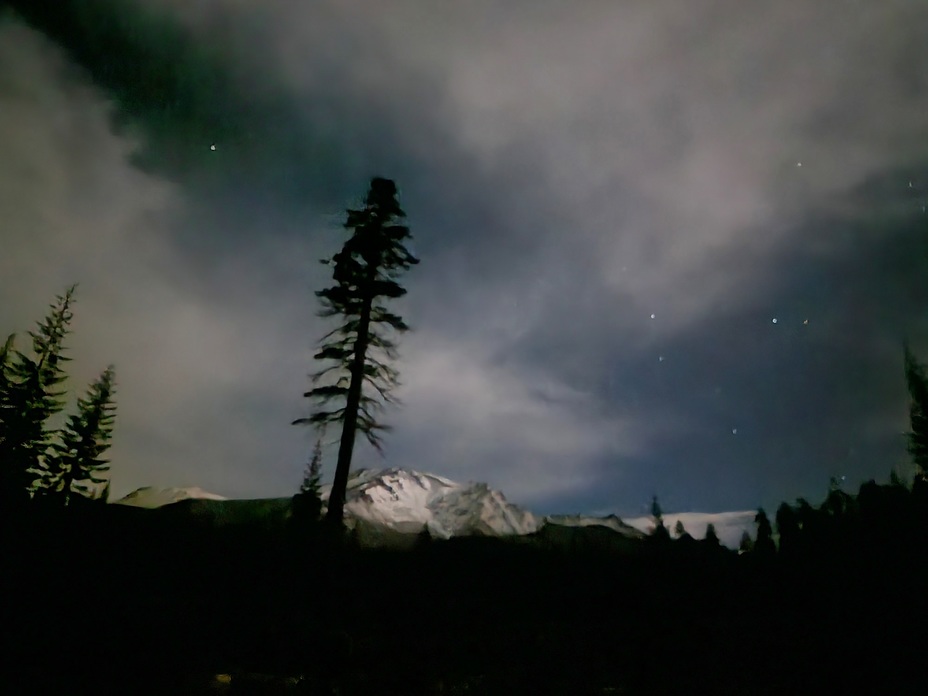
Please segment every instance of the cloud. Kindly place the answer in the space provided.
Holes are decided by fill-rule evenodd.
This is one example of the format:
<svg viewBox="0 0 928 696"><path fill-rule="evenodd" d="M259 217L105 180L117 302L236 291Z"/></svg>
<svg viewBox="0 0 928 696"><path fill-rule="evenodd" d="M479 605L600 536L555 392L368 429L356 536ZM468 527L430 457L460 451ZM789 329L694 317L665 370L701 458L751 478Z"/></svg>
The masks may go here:
<svg viewBox="0 0 928 696"><path fill-rule="evenodd" d="M910 292L873 269L855 266L871 320L867 340L858 340L842 301L849 296L825 271L908 238L913 218L894 193L867 198L876 181L894 190L900 172L917 171L928 158L928 56L918 34L928 11L911 2L789 1L757 8L722 0L694 9L671 0L637 3L480 2L436 8L421 2L214 2L14 3L61 48L7 19L1 51L3 111L0 207L16 237L0 289L31 300L0 311L3 326L25 327L67 282L82 280L74 356L86 382L100 361L116 360L121 383L121 449L127 480L164 485L195 484L227 494L284 494L295 481L309 436L284 426L298 414L313 342L322 332L311 293L327 281L314 259L337 247L340 212L376 173L397 178L423 263L410 273L402 312L418 330L403 342L404 410L385 416L398 427L387 443L391 463L429 469L456 478L486 478L514 499L545 500L559 491L579 505L609 493L619 505L649 497L657 475L707 495L752 496L768 484L769 457L828 448L837 451L874 401L860 400L819 444L789 412L828 414L849 396L846 367L858 373L889 363L895 334L914 305ZM770 313L808 313L825 329L810 359L806 340L769 331ZM740 424L744 445L729 445L733 415L769 422ZM875 380L882 412L899 384ZM703 484L678 460L692 455L707 473ZM834 463L806 466L805 487ZM812 377L835 387L800 392ZM819 360L840 348L840 365ZM377 460L361 448L358 464ZM732 400L712 398L719 385ZM906 299L888 318L886 305Z"/></svg>
<svg viewBox="0 0 928 696"><path fill-rule="evenodd" d="M18 22L6 18L0 22L0 70L5 84L0 96L0 211L5 222L4 252L0 261L0 292L6 299L0 312L3 329L21 334L19 346L54 297L72 283L79 283L69 355L72 391L79 391L110 362L116 363L118 416L112 456L116 494L141 484L197 483L241 495L279 490L279 477L263 474L263 467L286 471L300 468L293 441L290 461L251 433L250 428L280 436L288 423L299 404L296 398L287 400L292 375L302 373L302 364L291 358L287 375L280 363L300 351L269 352L268 347L292 338L281 339L282 327L306 318L299 286L289 296L264 295L258 290L283 276L296 277L313 259L304 248L270 243L250 258L254 265L225 261L212 270L206 283L173 242L174 227L187 209L181 192L172 184L141 171L131 163L139 144L129 137L112 132L112 103L78 76L56 48ZM261 396L276 388L284 397L276 404Z"/></svg>
<svg viewBox="0 0 928 696"><path fill-rule="evenodd" d="M519 502L529 503L587 488L596 481L598 463L605 457L631 456L655 431L634 419L616 417L603 412L596 396L577 389L540 370L529 370L522 366L497 364L482 345L422 333L410 336L403 344L403 386L400 396L408 405L391 419L397 426L398 452L389 456L403 458L405 448L413 448L420 467L465 479L489 482Z"/></svg>
<svg viewBox="0 0 928 696"><path fill-rule="evenodd" d="M541 311L519 312L526 342L547 336L548 318L568 301L579 330L622 335L624 350L647 351L695 328L708 317L734 313L761 303L785 283L783 267L798 255L840 253L850 239L823 229L811 234L804 223L814 213L846 211L846 196L876 174L924 161L928 151L923 115L928 95L919 67L926 63L916 27L925 12L909 5L883 4L864 13L847 11L847 2L789 2L749 11L732 1L681 14L678 3L666 0L643 5L590 2L566 9L552 3L516 4L505 13L485 4L430 12L411 0L385 8L369 3L323 3L301 7L271 2L254 9L228 2L229 15L182 3L151 2L152 7L171 6L192 30L212 39L228 37L234 61L260 63L311 109L334 108L344 127L370 146L369 129L389 122L395 159L429 169L432 200L411 198L410 207L425 224L443 217L443 205L460 212L457 224L434 230L445 243L456 234L466 235L457 264L480 273L487 291ZM258 35L276 37L271 50L257 59L253 50ZM259 29L250 32L231 19L241 12ZM426 194L415 172L409 197ZM475 220L470 211L482 198L486 211ZM577 293L596 298L577 308ZM455 260L443 257L442 280Z"/></svg>

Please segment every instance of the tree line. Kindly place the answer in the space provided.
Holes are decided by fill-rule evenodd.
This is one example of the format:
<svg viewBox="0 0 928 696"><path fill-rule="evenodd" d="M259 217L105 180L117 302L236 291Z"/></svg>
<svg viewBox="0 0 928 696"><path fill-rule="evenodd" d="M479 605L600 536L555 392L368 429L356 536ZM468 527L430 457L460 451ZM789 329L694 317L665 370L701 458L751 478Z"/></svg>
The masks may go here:
<svg viewBox="0 0 928 696"><path fill-rule="evenodd" d="M816 506L803 497L793 503L783 502L777 507L773 521L762 507L756 511L754 537L745 531L741 537L738 553L762 560L776 557L786 561L808 561L880 548L884 551L904 554L916 544L928 521L928 368L916 358L909 345L904 344L904 369L909 399L909 430L906 434L907 446L915 471L911 481L904 480L896 471L892 471L888 483L880 484L873 478L861 484L856 494L845 492L836 478L832 478L825 498ZM653 524L648 538L651 543L681 542L684 546L694 541L679 520L672 532L666 527L658 499L654 495L651 506ZM702 545L715 548L721 546L714 525L709 524Z"/></svg>
<svg viewBox="0 0 928 696"><path fill-rule="evenodd" d="M109 490L109 462L102 457L110 446L115 418L115 371L111 364L91 384L63 425L56 428L50 421L64 410L67 391L62 387L68 378L63 366L71 359L66 356L66 339L69 334L76 287L72 286L51 305L48 313L28 335L31 340L31 351L27 353L17 348L15 334L11 334L0 348L0 501L6 509L34 500L64 507L87 501L106 502Z"/></svg>

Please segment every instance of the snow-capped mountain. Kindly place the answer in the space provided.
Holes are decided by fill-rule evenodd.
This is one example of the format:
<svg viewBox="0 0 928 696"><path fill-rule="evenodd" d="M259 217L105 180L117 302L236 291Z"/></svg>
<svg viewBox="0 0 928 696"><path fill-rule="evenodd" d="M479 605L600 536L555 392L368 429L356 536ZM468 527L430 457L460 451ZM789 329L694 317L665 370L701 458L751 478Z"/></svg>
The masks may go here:
<svg viewBox="0 0 928 696"><path fill-rule="evenodd" d="M184 500L192 499L227 500L225 497L208 492L198 487L170 487L166 488L148 487L143 487L114 502L120 504L152 509L157 508Z"/></svg>
<svg viewBox="0 0 928 696"><path fill-rule="evenodd" d="M553 524L570 527L604 527L630 538L642 538L646 535L642 530L625 522L614 514L603 517L599 517L584 515L549 515L544 518L545 524Z"/></svg>
<svg viewBox="0 0 928 696"><path fill-rule="evenodd" d="M651 517L641 517L623 520L616 516L560 515L538 516L508 501L503 494L484 483L461 483L436 475L398 468L383 470L358 469L350 474L346 490L345 521L349 528L356 528L375 541L382 535L378 530L394 535L415 535L427 530L431 537L445 539L458 536L517 536L533 534L542 530L567 532L566 528L595 528L612 531L628 539L644 538L654 524ZM117 504L146 508L157 508L182 503L175 510L219 525L245 523L280 524L290 515L290 499L230 500L197 487L177 488L144 487L119 500ZM755 513L751 511L718 513L681 513L664 515L665 524L672 530L679 519L692 537L703 538L708 523L714 523L722 544L737 549L743 530L753 534ZM328 499L331 486L323 486L322 493L324 504Z"/></svg>
<svg viewBox="0 0 928 696"><path fill-rule="evenodd" d="M483 483L460 483L435 475L395 468L379 471L362 469L352 473L347 484L345 510L350 525L351 517L398 531L417 533L426 529L433 538L474 535L500 536L529 534L537 530L542 522L533 514L507 501L504 495ZM323 501L328 499L330 487L326 485L322 492Z"/></svg>

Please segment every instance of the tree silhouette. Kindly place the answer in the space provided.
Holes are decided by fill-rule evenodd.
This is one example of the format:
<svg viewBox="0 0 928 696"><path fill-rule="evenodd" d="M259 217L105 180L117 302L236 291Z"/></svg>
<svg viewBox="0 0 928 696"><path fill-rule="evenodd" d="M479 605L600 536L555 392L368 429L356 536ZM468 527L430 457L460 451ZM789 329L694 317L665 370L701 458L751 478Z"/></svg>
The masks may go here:
<svg viewBox="0 0 928 696"><path fill-rule="evenodd" d="M314 446L312 455L304 473L304 477L300 487L300 494L316 497L320 497L321 466L322 464L322 440L320 436L317 440Z"/></svg>
<svg viewBox="0 0 928 696"><path fill-rule="evenodd" d="M740 539L739 546L739 553L751 553L754 549L754 541L747 530L744 530Z"/></svg>
<svg viewBox="0 0 928 696"><path fill-rule="evenodd" d="M924 366L916 360L907 343L904 346L904 367L907 386L910 396L909 413L911 430L907 434L909 452L917 469L917 477L924 479L928 474L928 377Z"/></svg>
<svg viewBox="0 0 928 696"><path fill-rule="evenodd" d="M77 497L106 501L103 495L107 493L109 462L101 457L110 446L115 415L113 399L115 388L114 368L110 365L90 387L86 397L78 399L78 412L70 416L67 423L60 433L60 440L52 445L52 455L46 458L44 469L45 477L45 492L66 506Z"/></svg>
<svg viewBox="0 0 928 696"><path fill-rule="evenodd" d="M60 365L70 359L63 355L64 343L72 317L71 306L76 286L72 286L51 305L49 314L38 325L36 331L30 331L33 357L14 348L14 336L10 336L5 343L0 358L0 370L3 374L0 384L0 403L3 415L0 421L0 498L13 503L26 501L34 490L36 481L43 473L44 458L50 445L53 432L46 425L48 419L63 409L63 391L56 389L67 377Z"/></svg>
<svg viewBox="0 0 928 696"><path fill-rule="evenodd" d="M773 539L773 530L769 519L764 509L759 508L755 517L755 523L757 527L756 539L754 543L754 550L760 555L769 556L775 554L776 548Z"/></svg>
<svg viewBox="0 0 928 696"><path fill-rule="evenodd" d="M670 535L669 531L664 523L662 511L656 495L652 496L651 512L654 523L654 526L651 531L651 537L657 540L670 540Z"/></svg>
<svg viewBox="0 0 928 696"><path fill-rule="evenodd" d="M718 547L721 543L716 530L714 523L708 523L703 541L709 546Z"/></svg>
<svg viewBox="0 0 928 696"><path fill-rule="evenodd" d="M7 428L11 426L14 405L11 399L12 378L10 361L13 354L15 341L15 334L10 334L0 349L0 451L2 451L9 436Z"/></svg>
<svg viewBox="0 0 928 696"><path fill-rule="evenodd" d="M396 356L396 345L389 334L406 332L409 327L400 316L386 309L378 300L400 298L407 292L396 280L401 273L419 262L403 245L411 237L408 227L400 223L406 217L397 200L397 190L394 181L382 178L373 178L363 210L348 209L344 227L353 232L340 251L322 263L333 267L334 286L315 292L323 307L320 317L342 317L344 323L323 337L321 349L313 358L333 363L312 376L314 387L303 395L316 401L319 407L310 417L295 420L293 424L306 424L322 427L330 423L342 423L342 429L334 479L329 499L327 520L341 524L345 495L356 433L361 431L374 447L381 451L379 432L389 429L374 418L374 411L382 409L385 403L396 403L390 391L398 384L398 372L387 363ZM329 407L333 400L345 404L337 408Z"/></svg>
<svg viewBox="0 0 928 696"><path fill-rule="evenodd" d="M786 553L790 553L794 551L799 541L800 527L799 520L796 512L788 503L784 502L778 508L776 514L776 522L779 539L780 551Z"/></svg>
<svg viewBox="0 0 928 696"><path fill-rule="evenodd" d="M681 520L678 519L674 527L674 536L678 537L682 537L686 532L685 528Z"/></svg>
<svg viewBox="0 0 928 696"><path fill-rule="evenodd" d="M796 517L801 534L798 538L800 539L804 548L819 543L823 532L822 515L807 499L801 497L796 500Z"/></svg>
<svg viewBox="0 0 928 696"><path fill-rule="evenodd" d="M320 435L314 446L311 458L306 467L299 492L294 499L294 507L295 521L301 526L317 522L320 516L322 508L321 491L321 472L323 451L322 446L322 439Z"/></svg>

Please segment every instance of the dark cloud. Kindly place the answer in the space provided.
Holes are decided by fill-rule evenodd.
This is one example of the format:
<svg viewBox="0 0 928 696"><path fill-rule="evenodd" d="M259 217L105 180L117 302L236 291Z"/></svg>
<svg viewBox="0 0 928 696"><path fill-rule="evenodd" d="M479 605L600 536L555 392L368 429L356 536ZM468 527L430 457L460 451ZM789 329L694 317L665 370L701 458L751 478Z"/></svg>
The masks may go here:
<svg viewBox="0 0 928 696"><path fill-rule="evenodd" d="M323 333L310 293L327 281L314 259L338 247L341 213L375 173L398 179L423 263L410 274L403 312L418 330L403 341L404 409L391 415L390 463L494 483L517 500L548 508L635 510L656 491L671 508L740 509L822 491L830 475L883 476L902 459L898 434L906 422L900 356L903 336L925 349L922 243L928 198L928 55L921 30L928 11L911 2L789 1L760 9L722 0L697 10L669 0L646 3L483 2L437 7L422 3L143 0L11 3L21 17L4 20L0 75L3 211L16 241L0 289L31 299L2 315L3 326L24 327L67 281L85 280L74 364L105 353L121 369L120 485L193 483L231 495L284 494L295 486L309 436L285 425L305 409L299 398L314 339ZM361 449L358 464L378 465L377 456Z"/></svg>

